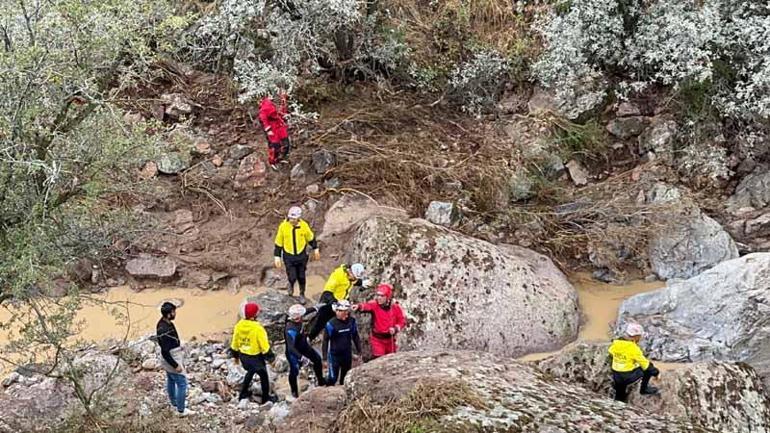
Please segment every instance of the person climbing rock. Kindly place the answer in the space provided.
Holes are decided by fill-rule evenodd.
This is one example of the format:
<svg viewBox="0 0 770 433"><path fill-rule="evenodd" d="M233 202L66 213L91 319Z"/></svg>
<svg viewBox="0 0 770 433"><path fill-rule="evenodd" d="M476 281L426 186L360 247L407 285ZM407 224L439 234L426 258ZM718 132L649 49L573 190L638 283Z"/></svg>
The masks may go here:
<svg viewBox="0 0 770 433"><path fill-rule="evenodd" d="M178 333L173 322L176 317L176 305L170 302L163 302L160 311L162 316L156 326L156 338L161 350L161 364L166 372L166 383L167 393L171 404L180 416L194 415L195 413L185 407L185 403L188 385L184 367L184 353Z"/></svg>
<svg viewBox="0 0 770 433"><path fill-rule="evenodd" d="M272 99L272 95L268 95L261 100L258 116L261 125L266 135L268 146L268 164L275 170L277 170L276 164L280 163L288 163L287 159L290 149L290 139L288 133L288 128L285 121L285 117L288 113L287 104L287 96L285 92L279 90L280 104L277 108Z"/></svg>
<svg viewBox="0 0 770 433"><path fill-rule="evenodd" d="M332 306L336 316L325 324L322 348L324 360L328 360L328 376L326 380L327 386L334 386L339 379L339 384L344 385L345 376L352 366L353 355L351 346L355 346L356 351L360 356L361 350L360 339L357 328L356 320L350 316L351 303L346 300L341 300Z"/></svg>
<svg viewBox="0 0 770 433"><path fill-rule="evenodd" d="M279 224L275 238L274 257L274 266L279 269L285 265L288 282L287 294L293 296L295 283L299 283L299 296L298 300L301 304L305 304L306 276L306 269L309 258L308 247L312 250L313 260L320 260L320 252L313 232L307 222L301 218L303 209L295 206L290 208L286 219Z"/></svg>
<svg viewBox="0 0 770 433"><path fill-rule="evenodd" d="M328 320L335 316L332 307L333 303L343 300L347 300L351 289L356 286L370 287L371 283L370 279L364 279L365 269L363 265L359 263L351 265L343 264L336 268L330 275L325 284L324 289L317 306L318 312L308 336L311 342L321 333Z"/></svg>
<svg viewBox="0 0 770 433"><path fill-rule="evenodd" d="M286 344L286 356L289 363L289 381L292 397L296 399L299 395L297 379L299 374L300 364L303 357L307 358L312 364L318 386L325 386L325 381L323 375L323 365L321 356L309 343L303 329L303 318L316 312L314 307L307 309L298 303L290 307L288 311L288 317L286 323L284 336Z"/></svg>
<svg viewBox="0 0 770 433"><path fill-rule="evenodd" d="M246 371L239 397L239 401L251 398L250 386L255 374L259 377L261 389L261 403L276 402L278 398L270 395L270 383L266 363L273 361L275 357L268 341L266 329L256 319L260 309L259 305L248 301L243 307L243 319L239 320L234 328L231 342L230 351L236 363L240 362Z"/></svg>
<svg viewBox="0 0 770 433"><path fill-rule="evenodd" d="M651 378L659 376L659 371L644 355L638 344L643 334L643 329L641 325L634 323L629 323L626 327L623 337L613 341L608 350L612 358L612 369L613 387L615 391L615 400L626 402L628 397L627 387L641 379L640 393L644 395L658 394L658 389L648 384Z"/></svg>
<svg viewBox="0 0 770 433"><path fill-rule="evenodd" d="M396 352L397 348L396 341L396 336L406 325L404 315L400 306L392 300L393 290L391 284L379 284L376 289L374 300L365 303L361 303L352 307L353 311L372 313L372 328L370 338L370 342L372 353L372 357L375 358Z"/></svg>

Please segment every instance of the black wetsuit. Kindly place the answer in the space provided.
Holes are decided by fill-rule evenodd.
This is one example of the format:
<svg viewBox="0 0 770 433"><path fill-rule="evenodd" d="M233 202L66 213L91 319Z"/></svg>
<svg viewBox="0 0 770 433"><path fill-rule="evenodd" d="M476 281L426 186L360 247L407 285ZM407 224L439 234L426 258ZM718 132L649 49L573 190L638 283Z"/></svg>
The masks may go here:
<svg viewBox="0 0 770 433"><path fill-rule="evenodd" d="M361 346L360 339L357 328L356 320L351 317L344 321L340 320L335 317L327 322L324 330L323 347L324 359L328 359L328 370L327 385L335 385L338 378L341 385L344 384L345 377L352 365L352 347L354 344L357 353L361 354Z"/></svg>
<svg viewBox="0 0 770 433"><path fill-rule="evenodd" d="M312 362L318 386L322 386L326 383L323 377L323 368L321 356L309 343L303 329L303 323L287 320L284 335L286 343L286 356L290 366L289 373L289 382L293 396L298 397L299 393L297 379L299 372L301 358L304 356ZM305 315L310 315L316 312L316 308L312 308L307 311Z"/></svg>

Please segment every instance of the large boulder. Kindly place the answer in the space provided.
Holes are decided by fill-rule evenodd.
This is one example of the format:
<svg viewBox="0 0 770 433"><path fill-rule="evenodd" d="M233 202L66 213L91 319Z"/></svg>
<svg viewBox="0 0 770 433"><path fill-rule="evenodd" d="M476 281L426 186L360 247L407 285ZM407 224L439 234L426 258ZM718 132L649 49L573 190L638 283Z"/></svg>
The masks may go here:
<svg viewBox="0 0 770 433"><path fill-rule="evenodd" d="M763 385L753 368L744 363L704 362L677 365L674 369L664 370L655 384L661 391L660 395L654 397L642 396L635 391L630 394L629 405L656 413L676 417L700 426L726 433L756 432L761 433L770 431L770 401L764 391ZM568 347L556 354L535 364L549 376L565 380L611 398L610 361L607 351L609 344L598 344L580 343Z"/></svg>
<svg viewBox="0 0 770 433"><path fill-rule="evenodd" d="M651 268L661 279L680 278L689 278L721 262L738 257L738 249L733 239L720 224L705 214L689 200L682 198L682 193L674 187L658 183L647 195L648 203L658 205L671 204L670 208L660 212L658 223L660 227L649 240L648 253Z"/></svg>
<svg viewBox="0 0 770 433"><path fill-rule="evenodd" d="M441 433L474 431L493 432L564 433L622 431L634 431L640 433L667 432L709 432L716 431L693 425L685 421L650 413L615 402L577 386L550 378L531 366L482 352L449 351L401 352L378 359L352 370L345 385L347 396L343 409L329 403L330 411L317 413L327 418L336 416L336 424L325 431L427 431ZM309 406L300 402L316 397L316 393L308 393L299 399L287 420L297 420L299 410ZM280 431L287 430L284 424L277 426Z"/></svg>
<svg viewBox="0 0 770 433"><path fill-rule="evenodd" d="M137 257L129 260L125 266L127 272L134 277L143 278L157 278L161 279L173 277L176 272L176 263L171 257L157 257L142 253Z"/></svg>
<svg viewBox="0 0 770 433"><path fill-rule="evenodd" d="M380 205L376 202L364 196L356 195L345 195L331 206L326 213L324 219L324 224L318 237L321 240L329 240L333 237L347 233L357 228L360 223L374 216L383 216L396 219L408 219L408 215L406 211L402 209Z"/></svg>
<svg viewBox="0 0 770 433"><path fill-rule="evenodd" d="M728 201L728 207L735 212L739 209L751 207L757 209L763 208L770 204L770 171L765 167L761 167L743 178L736 188L735 192Z"/></svg>
<svg viewBox="0 0 770 433"><path fill-rule="evenodd" d="M264 292L252 297L248 297L247 300L255 302L260 305L260 310L258 318L261 324L265 327L270 341L280 341L284 339L283 333L289 307L297 303L296 298L287 295L285 290L268 289Z"/></svg>
<svg viewBox="0 0 770 433"><path fill-rule="evenodd" d="M646 332L644 345L652 358L668 361L741 361L752 365L763 378L766 385L770 382L770 327L767 322L770 315L770 253L756 253L724 262L688 280L678 280L671 282L663 289L634 296L622 303L619 313L619 327L631 319L645 326Z"/></svg>
<svg viewBox="0 0 770 433"><path fill-rule="evenodd" d="M353 259L365 264L369 272L378 279L393 284L410 323L399 342L407 349L446 348L477 349L510 356L519 356L529 352L553 350L576 338L579 319L576 291L548 258L523 248L499 247L487 242L462 235L419 219L399 220L375 217L360 225L353 241Z"/></svg>

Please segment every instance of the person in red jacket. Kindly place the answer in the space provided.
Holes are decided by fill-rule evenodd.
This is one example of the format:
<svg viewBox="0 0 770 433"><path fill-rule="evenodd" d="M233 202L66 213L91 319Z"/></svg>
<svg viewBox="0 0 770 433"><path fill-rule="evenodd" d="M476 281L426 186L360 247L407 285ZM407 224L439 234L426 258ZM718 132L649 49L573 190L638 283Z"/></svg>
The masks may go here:
<svg viewBox="0 0 770 433"><path fill-rule="evenodd" d="M396 336L406 325L404 315L400 306L392 301L393 287L389 284L379 284L376 289L375 300L359 304L353 307L353 311L364 312L370 312L373 316L370 342L373 358L375 358L396 352L397 348L396 343Z"/></svg>
<svg viewBox="0 0 770 433"><path fill-rule="evenodd" d="M268 143L268 162L273 169L276 169L276 164L280 162L289 163L286 159L290 149L290 142L288 134L288 128L284 119L288 112L287 105L286 94L280 91L280 106L276 107L272 100L270 95L266 96L261 102L258 115L259 121L266 135Z"/></svg>

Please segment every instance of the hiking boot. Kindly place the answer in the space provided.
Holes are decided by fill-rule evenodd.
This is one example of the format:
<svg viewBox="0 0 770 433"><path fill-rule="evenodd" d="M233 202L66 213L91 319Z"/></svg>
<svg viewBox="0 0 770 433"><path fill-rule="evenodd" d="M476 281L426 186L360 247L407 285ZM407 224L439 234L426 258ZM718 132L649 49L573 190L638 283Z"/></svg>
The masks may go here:
<svg viewBox="0 0 770 433"><path fill-rule="evenodd" d="M640 394L645 395L655 395L659 394L659 392L658 388L650 385L649 385L644 389L640 390Z"/></svg>
<svg viewBox="0 0 770 433"><path fill-rule="evenodd" d="M300 294L298 298L297 299L298 302L303 305L306 304L307 301L304 295L305 294Z"/></svg>
<svg viewBox="0 0 770 433"><path fill-rule="evenodd" d="M269 164L270 168L274 170L274 171L278 171L278 167L274 164Z"/></svg>
<svg viewBox="0 0 770 433"><path fill-rule="evenodd" d="M266 398L268 399L263 399L261 403L262 405L270 403L276 403L279 401L277 396L273 395L271 395Z"/></svg>
<svg viewBox="0 0 770 433"><path fill-rule="evenodd" d="M245 410L249 408L250 400L249 398L245 398L238 401L237 408L241 410Z"/></svg>
<svg viewBox="0 0 770 433"><path fill-rule="evenodd" d="M188 409L186 409L182 412L178 412L177 410L177 415L180 417L184 417L191 416L196 414L197 413Z"/></svg>
<svg viewBox="0 0 770 433"><path fill-rule="evenodd" d="M292 295L293 297L293 287L287 287L287 295L291 297Z"/></svg>

